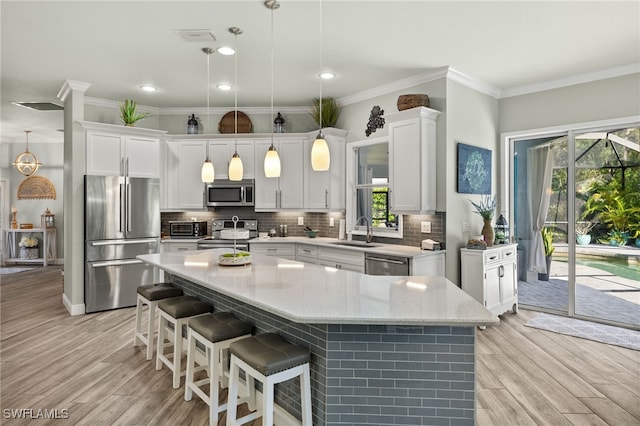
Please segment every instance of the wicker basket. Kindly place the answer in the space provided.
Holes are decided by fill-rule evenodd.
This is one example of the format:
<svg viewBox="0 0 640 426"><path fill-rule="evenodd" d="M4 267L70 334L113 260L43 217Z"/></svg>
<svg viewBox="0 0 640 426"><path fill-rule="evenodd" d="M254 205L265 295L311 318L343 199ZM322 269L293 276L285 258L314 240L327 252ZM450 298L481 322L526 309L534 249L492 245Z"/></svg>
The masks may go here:
<svg viewBox="0 0 640 426"><path fill-rule="evenodd" d="M409 94L407 95L401 95L398 97L397 104L398 111L402 111L408 109L421 106L425 107L429 107L430 104L428 95L424 94Z"/></svg>
<svg viewBox="0 0 640 426"><path fill-rule="evenodd" d="M19 258L23 260L28 260L37 259L39 256L39 248L37 247L21 247L19 253Z"/></svg>

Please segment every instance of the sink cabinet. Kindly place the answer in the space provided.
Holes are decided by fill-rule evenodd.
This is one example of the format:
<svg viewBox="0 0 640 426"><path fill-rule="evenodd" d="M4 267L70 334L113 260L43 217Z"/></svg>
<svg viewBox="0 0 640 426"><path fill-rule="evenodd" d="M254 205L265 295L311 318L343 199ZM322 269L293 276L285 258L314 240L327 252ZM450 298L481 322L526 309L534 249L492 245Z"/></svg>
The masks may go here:
<svg viewBox="0 0 640 426"><path fill-rule="evenodd" d="M511 309L513 313L517 313L517 244L510 244L506 245L497 245L485 250L461 249L461 266L462 290L466 292L489 310L496 315L500 315Z"/></svg>

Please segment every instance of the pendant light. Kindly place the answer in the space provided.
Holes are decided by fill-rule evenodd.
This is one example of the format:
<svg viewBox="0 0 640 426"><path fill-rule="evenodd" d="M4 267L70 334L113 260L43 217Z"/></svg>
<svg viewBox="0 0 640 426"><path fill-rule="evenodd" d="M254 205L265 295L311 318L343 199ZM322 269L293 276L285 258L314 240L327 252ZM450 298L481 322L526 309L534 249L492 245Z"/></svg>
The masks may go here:
<svg viewBox="0 0 640 426"><path fill-rule="evenodd" d="M280 177L281 171L281 164L280 159L273 142L274 136L272 128L271 139L271 144L265 156L264 165L264 172L266 177L271 178L276 177L274 178ZM274 114L273 100L274 96L274 34L273 14L274 10L279 8L281 4L276 0L265 0L264 5L271 10L271 117L273 120Z"/></svg>
<svg viewBox="0 0 640 426"><path fill-rule="evenodd" d="M323 123L322 106L322 78L320 78L319 116L319 132L312 146L311 155L311 159L312 169L315 171L327 171L330 167L330 153L329 148L322 132ZM323 61L322 58L323 54L322 35L322 0L320 0L320 10L319 14L320 22L320 71L322 72Z"/></svg>
<svg viewBox="0 0 640 426"><path fill-rule="evenodd" d="M34 154L30 152L28 147L30 130L25 130L26 136L26 148L24 152L20 153L12 164L15 166L18 172L26 176L29 176L37 172L38 168L42 165Z"/></svg>
<svg viewBox="0 0 640 426"><path fill-rule="evenodd" d="M234 181L240 181L243 177L243 163L237 151L238 127L238 117L237 94L238 89L237 78L237 51L237 36L242 34L242 30L236 27L232 27L228 30L235 36L235 49L236 53L235 58L235 96L234 100L235 108L235 148L234 153L229 164L228 175L229 180Z"/></svg>
<svg viewBox="0 0 640 426"><path fill-rule="evenodd" d="M203 183L213 183L215 174L214 167L209 157L209 145L207 141L206 152L206 158L202 167L201 172L201 179ZM207 85L206 89L207 99L207 116L208 126L211 122L210 113L210 97L209 93L210 79L210 56L213 52L213 49L206 47L208 48L202 48L202 50L207 56Z"/></svg>

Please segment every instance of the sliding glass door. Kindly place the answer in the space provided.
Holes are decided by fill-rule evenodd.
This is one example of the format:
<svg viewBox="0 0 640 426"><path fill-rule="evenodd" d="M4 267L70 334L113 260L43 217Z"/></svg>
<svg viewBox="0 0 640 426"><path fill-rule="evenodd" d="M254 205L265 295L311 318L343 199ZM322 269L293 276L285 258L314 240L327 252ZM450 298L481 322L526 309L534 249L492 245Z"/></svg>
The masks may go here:
<svg viewBox="0 0 640 426"><path fill-rule="evenodd" d="M575 315L609 322L624 323L640 327L640 127L629 127L579 132L575 133L575 249L573 259L575 266Z"/></svg>
<svg viewBox="0 0 640 426"><path fill-rule="evenodd" d="M584 130L569 130L565 133L512 140L513 182L512 186L514 230L519 246L519 304L544 311L634 327L640 327L640 129L637 125L620 127Z"/></svg>

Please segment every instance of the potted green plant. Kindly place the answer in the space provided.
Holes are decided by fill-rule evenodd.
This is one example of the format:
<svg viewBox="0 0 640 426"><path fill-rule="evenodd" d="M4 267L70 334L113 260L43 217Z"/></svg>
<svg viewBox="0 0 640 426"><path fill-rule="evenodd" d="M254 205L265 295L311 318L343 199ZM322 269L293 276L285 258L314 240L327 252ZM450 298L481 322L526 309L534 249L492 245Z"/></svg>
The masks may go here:
<svg viewBox="0 0 640 426"><path fill-rule="evenodd" d="M613 229L608 233L606 238L602 242L606 244L607 243L612 246L619 247L623 246L627 243L629 236L628 232L623 232Z"/></svg>
<svg viewBox="0 0 640 426"><path fill-rule="evenodd" d="M137 102L129 99L125 99L125 101L120 104L120 118L123 122L125 126L132 126L138 121L145 118L149 117L151 114L147 112L137 113Z"/></svg>
<svg viewBox="0 0 640 426"><path fill-rule="evenodd" d="M482 195L479 203L469 200L475 209L475 212L481 216L484 222L481 232L488 247L493 245L495 237L493 228L491 222L495 214L496 204L496 196L492 197L491 195Z"/></svg>
<svg viewBox="0 0 640 426"><path fill-rule="evenodd" d="M545 258L546 262L546 273L538 273L538 280L543 281L549 281L550 267L551 265L552 255L556 248L553 245L553 229L545 227L540 231L542 237L544 249Z"/></svg>
<svg viewBox="0 0 640 426"><path fill-rule="evenodd" d="M316 123L322 128L331 127L335 127L342 110L342 106L332 97L323 97L321 108L320 105L320 98L314 98L311 114Z"/></svg>
<svg viewBox="0 0 640 426"><path fill-rule="evenodd" d="M575 227L576 237L576 243L579 245L588 245L591 241L591 237L590 232L596 224L596 223L589 221L583 222L577 222Z"/></svg>

